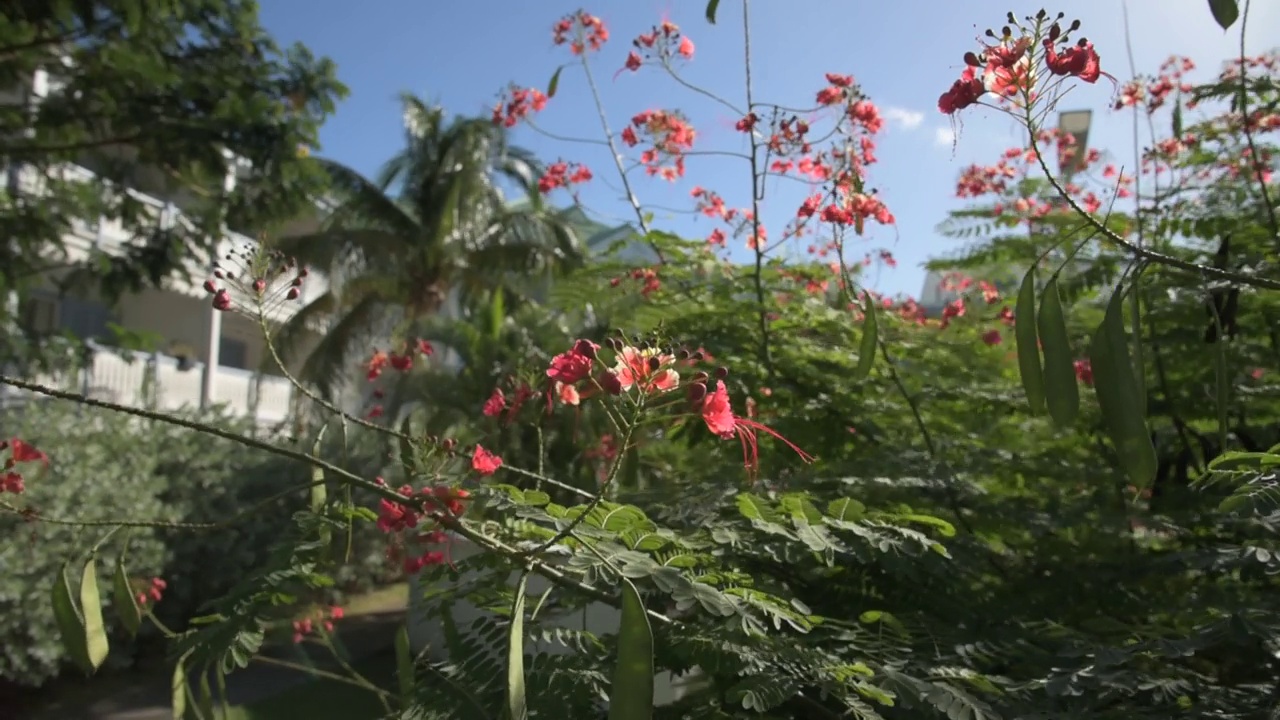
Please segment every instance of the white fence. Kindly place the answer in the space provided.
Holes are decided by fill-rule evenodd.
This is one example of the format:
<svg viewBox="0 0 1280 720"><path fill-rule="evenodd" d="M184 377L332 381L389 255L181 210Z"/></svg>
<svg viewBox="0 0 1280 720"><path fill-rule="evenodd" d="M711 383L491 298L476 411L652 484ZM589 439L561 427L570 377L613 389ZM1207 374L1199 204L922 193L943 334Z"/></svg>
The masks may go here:
<svg viewBox="0 0 1280 720"><path fill-rule="evenodd" d="M66 391L78 392L90 398L135 407L153 407L162 412L201 408L205 366L199 361L183 360L160 353L149 354L88 343L89 360L81 370L32 378L35 382ZM291 409L293 388L286 378L233 368L216 367L210 406L223 405L232 415L252 417L261 425L273 425L288 419Z"/></svg>

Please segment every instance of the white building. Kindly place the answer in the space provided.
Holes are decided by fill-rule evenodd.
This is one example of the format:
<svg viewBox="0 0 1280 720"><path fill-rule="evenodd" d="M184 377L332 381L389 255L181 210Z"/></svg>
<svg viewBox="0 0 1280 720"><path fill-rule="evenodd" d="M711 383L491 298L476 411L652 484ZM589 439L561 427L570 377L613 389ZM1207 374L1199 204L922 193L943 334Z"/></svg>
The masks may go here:
<svg viewBox="0 0 1280 720"><path fill-rule="evenodd" d="M58 273L53 271L18 307L22 323L40 334L68 333L87 341L88 351L81 369L32 379L43 384L126 405L152 406L165 411L221 405L234 414L253 417L263 425L276 425L290 416L293 387L272 365L262 330L254 316L215 310L202 281L211 276L214 257L192 257L187 260L190 282L176 273L156 287L108 303L93 290L56 292ZM159 168L138 167L129 194L165 228L184 222L184 208L191 208L198 199L176 188ZM136 239L121 223L104 217L75 220L71 233L64 238L67 266L85 261L96 254L117 254ZM93 180L94 172L84 165L69 163L52 169L18 165L6 167L7 191L37 198L43 193L50 175L66 180ZM327 280L320 273L311 273L299 288L300 298L274 306L266 314L270 325L278 324L327 288ZM2 94L8 102L21 99L34 103L58 89L58 82L39 70L29 88ZM256 245L256 240L226 229L214 256L223 259L230 251ZM111 347L121 333L149 338L154 351L143 353ZM247 167L234 161L224 185L229 192ZM303 218L285 230L301 233L316 226L317 218ZM0 402L25 399L25 394L0 387ZM114 148L121 157L128 157L129 147ZM316 340L324 328L316 327Z"/></svg>

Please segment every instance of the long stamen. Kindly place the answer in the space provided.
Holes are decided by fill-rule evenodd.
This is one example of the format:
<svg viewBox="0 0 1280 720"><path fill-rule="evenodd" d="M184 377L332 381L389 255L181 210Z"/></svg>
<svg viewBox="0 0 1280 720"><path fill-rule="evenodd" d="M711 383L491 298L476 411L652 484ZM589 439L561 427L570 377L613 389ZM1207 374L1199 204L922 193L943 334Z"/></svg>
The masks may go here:
<svg viewBox="0 0 1280 720"><path fill-rule="evenodd" d="M802 461L809 463L813 462L815 458L773 429L756 421L744 418L736 418L737 425L744 426L759 431L763 431L785 444L801 457Z"/></svg>

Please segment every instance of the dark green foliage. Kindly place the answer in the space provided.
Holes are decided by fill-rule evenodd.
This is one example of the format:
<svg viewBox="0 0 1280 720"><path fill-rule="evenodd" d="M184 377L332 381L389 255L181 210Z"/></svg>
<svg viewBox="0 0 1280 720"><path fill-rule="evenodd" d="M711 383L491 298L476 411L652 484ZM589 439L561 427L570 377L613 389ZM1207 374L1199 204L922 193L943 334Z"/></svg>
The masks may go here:
<svg viewBox="0 0 1280 720"><path fill-rule="evenodd" d="M28 471L27 488L19 503L55 520L103 521L124 518L179 523L230 523L223 529L140 528L116 534L100 553L102 594L109 607L114 601L108 585L115 557L128 541L127 566L133 578L144 583L160 576L169 583L163 599L155 608L157 615L173 627L181 627L211 599L224 594L269 558L272 546L287 536L287 516L305 504L305 492L295 493L239 518L235 516L306 477L307 469L257 453L247 453L234 443L207 439L180 428L57 403L38 402L0 416L4 437L22 437L52 457L48 471ZM0 579L0 632L5 650L0 657L0 679L37 686L57 673L64 659L48 600L50 583L63 563L103 536L105 529L29 522L13 514L0 515L0 533L11 540L0 549L0 561L7 570ZM368 523L357 524L353 556L338 573L342 591L359 590L388 577L381 544L374 542ZM129 664L134 646L125 627L114 621L115 610L105 612L113 648L107 666ZM243 432L250 428L214 414L203 419ZM367 453L347 457L354 467L372 462ZM156 634L149 625L142 628L141 642L156 642ZM337 458L343 455L337 442L325 448Z"/></svg>
<svg viewBox="0 0 1280 720"><path fill-rule="evenodd" d="M256 3L239 0L52 0L10 3L0 18L0 84L6 94L0 110L0 157L27 182L45 182L43 194L0 194L0 293L26 288L50 267L65 260L65 239L75 221L119 220L132 241L123 255L93 257L77 266L76 284L92 283L110 297L188 270L184 264L216 237L224 220L234 229L253 234L308 211L324 180L313 162L300 157L299 146L315 146L318 127L346 90L334 79L332 62L315 58L302 46L280 49L258 24ZM130 187L179 201L189 223L168 226L122 189ZM230 196L223 193L223 180L230 168L224 149L250 162ZM29 93L37 69L49 72L48 95L37 102ZM97 174L91 181L64 178L66 163L85 165Z"/></svg>

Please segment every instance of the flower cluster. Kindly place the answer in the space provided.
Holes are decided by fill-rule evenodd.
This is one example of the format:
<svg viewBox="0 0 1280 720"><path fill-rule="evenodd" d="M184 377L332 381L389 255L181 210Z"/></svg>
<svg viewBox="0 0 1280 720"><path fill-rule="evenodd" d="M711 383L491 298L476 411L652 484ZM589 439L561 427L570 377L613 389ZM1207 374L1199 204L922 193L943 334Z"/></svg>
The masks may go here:
<svg viewBox="0 0 1280 720"><path fill-rule="evenodd" d="M609 38L609 31L600 18L581 10L575 13L567 15L553 25L553 43L558 46L568 44L573 55L581 55L586 48L597 52Z"/></svg>
<svg viewBox="0 0 1280 720"><path fill-rule="evenodd" d="M24 463L41 462L47 466L49 460L47 456L33 446L16 437L6 441L0 441L0 452L9 450L9 456L0 468L0 493L22 494L25 490L25 480L23 476L15 467L19 464Z"/></svg>
<svg viewBox="0 0 1280 720"><path fill-rule="evenodd" d="M642 297L647 297L661 289L662 285L661 278L658 270L651 267L633 269L626 277L640 286L640 293ZM611 287L617 288L621 286L623 277L615 277L610 280Z"/></svg>
<svg viewBox="0 0 1280 720"><path fill-rule="evenodd" d="M641 162L650 176L657 175L672 181L685 175L685 153L692 148L697 133L679 111L649 110L633 116L629 125L621 132L621 140L631 148L644 141L651 145L641 153Z"/></svg>
<svg viewBox="0 0 1280 720"><path fill-rule="evenodd" d="M295 644L300 643L309 635L317 631L320 626L327 632L332 632L334 628L333 621L344 618L345 612L342 607L333 606L326 609L318 609L308 616L295 620L292 624L293 631L292 640Z"/></svg>
<svg viewBox="0 0 1280 720"><path fill-rule="evenodd" d="M420 338L412 341L405 341L400 351L383 351L376 348L371 356L361 364L370 383L377 381L388 367L400 373L405 373L413 369L415 356L430 357L435 353L432 343ZM383 414L383 409L379 402L384 396L384 392L376 388L371 395L373 404L369 407L366 417L372 419L379 417Z"/></svg>
<svg viewBox="0 0 1280 720"><path fill-rule="evenodd" d="M957 182L955 194L959 198L977 198L989 195L996 196L996 201L990 208L995 216L1012 217L1031 223L1055 212L1067 212L1060 200L1025 197L1020 194L1026 185L1021 181L1039 172L1039 160L1034 149L1011 147L1004 152L996 163L989 165L973 164L963 170ZM1133 176L1119 171L1113 164L1102 165L1102 153L1092 148L1081 155L1075 135L1056 129L1038 131L1036 140L1042 151L1055 150L1060 166L1069 163L1076 168L1069 178L1064 178L1062 188L1073 201L1090 212L1100 210L1108 194L1118 198L1129 198L1132 194ZM1100 190L1092 190L1085 184L1086 179L1106 187Z"/></svg>
<svg viewBox="0 0 1280 720"><path fill-rule="evenodd" d="M571 187L591 180L593 176L589 168L579 163L569 163L562 160L549 165L544 173L538 180L538 188L541 193L547 194L558 188L570 189Z"/></svg>
<svg viewBox="0 0 1280 720"><path fill-rule="evenodd" d="M500 386L495 387L491 394L482 407L482 414L486 417L500 419L505 424L511 424L530 400L539 394L526 382L515 382L514 378L509 378L510 395Z"/></svg>
<svg viewBox="0 0 1280 720"><path fill-rule="evenodd" d="M167 589L167 582L159 577L155 577L148 581L144 581L145 585L145 589L137 593L135 598L139 607L144 607L151 603L157 603L161 601L163 596L163 591Z"/></svg>
<svg viewBox="0 0 1280 720"><path fill-rule="evenodd" d="M550 384L549 399L563 405L577 406L595 396L629 396L637 403L674 396L674 391L683 386L679 368L693 368L710 360L703 350L669 349L651 341L633 344L611 336L604 347L589 340L579 339L570 350L553 357L546 372ZM763 432L784 442L806 462L813 461L812 457L770 428L746 416L736 415L732 410L724 379L728 376L728 368L718 367L713 372L695 371L685 384L684 403L717 436L728 439L738 438L742 446L744 466L753 474L759 466L758 433ZM609 445L602 452L615 459L619 450L610 437ZM714 377L715 389L708 387ZM612 354L611 358L604 357L606 352Z"/></svg>
<svg viewBox="0 0 1280 720"><path fill-rule="evenodd" d="M447 552L435 548L447 543L448 537L438 523L444 517L455 518L462 516L466 510L466 502L472 495L465 489L441 484L425 487L418 491L406 484L396 490L405 500L391 500L384 498L379 501L377 526L382 532L397 536L399 543L388 547L388 556L393 559L400 557L404 572L412 574L429 565L447 563ZM405 554L403 543L407 541L428 548L412 554ZM387 485L381 477L375 481L380 485Z"/></svg>
<svg viewBox="0 0 1280 720"><path fill-rule="evenodd" d="M521 88L512 84L492 110L492 120L494 124L510 128L534 113L542 111L546 105L549 98L541 91L534 88Z"/></svg>
<svg viewBox="0 0 1280 720"><path fill-rule="evenodd" d="M939 111L949 115L977 103L989 93L995 96L996 104L1007 103L1017 107L1025 107L1053 88L1049 83L1072 77L1094 84L1103 74L1098 55L1091 43L1082 37L1072 45L1070 35L1080 28L1079 20L1073 21L1065 32L1059 22L1066 16L1061 13L1053 20L1042 10L1020 24L1011 12L999 34L989 29L985 33L993 42L980 41L983 49L978 53L969 52L964 55L965 68L960 77L938 100Z"/></svg>
<svg viewBox="0 0 1280 720"><path fill-rule="evenodd" d="M301 296L303 281L310 274L307 268L298 264L296 259L258 245L245 243L229 252L215 264L213 277L205 280L203 287L212 297L212 306L218 311L229 311L237 306L237 298L233 297L233 292L239 296L239 303L265 311L274 304L285 301L297 301Z"/></svg>
<svg viewBox="0 0 1280 720"><path fill-rule="evenodd" d="M639 35L633 41L633 50L629 53L624 65L624 70L636 71L647 61L656 60L665 63L678 56L684 59L690 59L694 56L695 46L691 39L681 33L677 25L669 21L665 21L660 25L654 27L650 32Z"/></svg>

